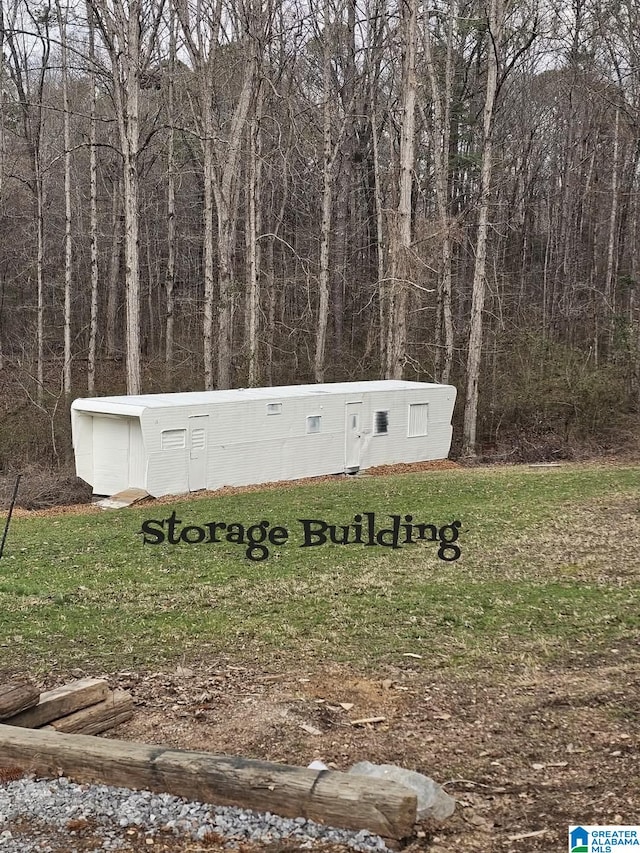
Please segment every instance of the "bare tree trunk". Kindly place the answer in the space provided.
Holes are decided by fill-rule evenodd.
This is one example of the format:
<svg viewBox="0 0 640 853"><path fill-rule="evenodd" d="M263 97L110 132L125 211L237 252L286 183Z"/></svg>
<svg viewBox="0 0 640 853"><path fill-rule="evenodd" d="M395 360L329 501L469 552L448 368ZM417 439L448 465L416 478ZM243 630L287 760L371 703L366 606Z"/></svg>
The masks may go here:
<svg viewBox="0 0 640 853"><path fill-rule="evenodd" d="M5 161L5 62L0 60L0 205L4 201L3 197L4 185ZM4 304L4 278L0 278L0 371L4 370L3 328ZM3 3L0 1L0 57L4 57L5 28L4 9Z"/></svg>
<svg viewBox="0 0 640 853"><path fill-rule="evenodd" d="M138 112L139 77L139 22L140 9L138 0L134 0L126 11L118 3L116 7L117 16L112 19L109 9L95 0L90 0L97 21L111 57L113 90L122 156L122 171L126 324L125 322L126 385L128 394L139 394L141 389L140 353L140 292L138 246L139 242L138 203L138 170L137 161L139 141ZM113 264L111 271L110 296L114 296L116 279L116 266L120 264L118 255L118 264ZM114 243L112 247L112 261L116 258L116 231L114 231ZM109 314L115 319L114 303ZM114 193L119 184L114 183Z"/></svg>
<svg viewBox="0 0 640 853"><path fill-rule="evenodd" d="M99 278L98 255L98 220L97 197L97 158L96 143L97 139L96 120L97 101L96 97L95 48L95 26L91 9L87 6L87 15L89 31L89 58L90 68L89 77L90 97L89 142L90 202L90 278L91 282L89 343L88 352L87 386L88 394L92 396L95 391L98 320L98 296Z"/></svg>
<svg viewBox="0 0 640 853"><path fill-rule="evenodd" d="M486 284L486 261L489 220L489 206L491 194L494 113L497 92L499 59L498 52L501 42L503 22L503 0L491 0L488 21L488 47L487 78L483 119L483 141L481 167L480 201L476 245L468 352L463 434L463 455L475 457L479 377L482 346L483 312Z"/></svg>
<svg viewBox="0 0 640 853"><path fill-rule="evenodd" d="M352 109L353 97L345 106L345 119L337 139L332 140L332 74L331 61L333 54L331 39L330 0L325 0L323 16L323 75L323 183L321 213L318 283L318 306L314 364L314 378L316 382L323 382L325 375L325 356L327 340L331 281L330 276L330 257L333 198L336 160L339 152L340 141L347 122L347 113Z"/></svg>
<svg viewBox="0 0 640 853"><path fill-rule="evenodd" d="M232 240L234 233L232 226L232 214L227 203L222 201L221 193L216 193L214 188L218 226L217 232L218 242L218 280L219 290L218 325L217 382L217 387L221 389L229 389L232 384L232 315L233 283L233 247Z"/></svg>
<svg viewBox="0 0 640 853"><path fill-rule="evenodd" d="M139 266L139 185L138 164L139 142L139 75L140 47L139 43L140 13L139 0L134 0L130 5L126 23L128 52L124 88L121 92L122 102L119 117L123 160L124 220L125 296L126 300L126 382L128 394L135 395L141 393L140 289Z"/></svg>
<svg viewBox="0 0 640 853"><path fill-rule="evenodd" d="M433 115L433 152L437 207L441 238L441 260L438 287L438 322L436 332L437 351L436 356L437 374L443 383L448 383L452 366L454 342L451 300L452 294L452 255L451 222L448 197L451 107L453 84L453 44L458 13L457 0L450 1L445 68L444 90L440 86L437 78L429 22L425 21L425 54L432 97Z"/></svg>
<svg viewBox="0 0 640 853"><path fill-rule="evenodd" d="M9 55L0 59L6 61L19 102L25 142L32 171L33 179L31 186L34 204L34 217L36 229L36 284L37 298L36 321L36 403L42 407L44 395L44 266L45 249L44 218L44 172L42 158L44 131L44 94L49 65L51 43L49 29L51 7L44 7L36 13L27 6L25 10L29 17L39 58L38 74L33 73L31 62L32 44L27 48L24 42L19 40L16 34L22 35L22 26L16 27L18 16L18 2L11 6L10 22L3 21L3 38Z"/></svg>
<svg viewBox="0 0 640 853"><path fill-rule="evenodd" d="M320 231L319 273L318 278L318 307L315 352L314 359L314 380L319 383L324 381L325 353L328 323L329 299L329 255L333 186L333 172L334 158L332 149L330 88L331 84L331 52L329 40L330 24L329 0L325 0L324 5L323 72L323 184Z"/></svg>
<svg viewBox="0 0 640 853"><path fill-rule="evenodd" d="M605 314L607 320L606 325L608 332L608 356L611 361L614 333L614 328L616 305L616 296L614 282L615 274L619 195L619 170L620 166L619 159L620 135L620 108L617 106L615 113L614 138L612 164L612 175L611 202L609 220L609 229L607 245L607 261L604 292Z"/></svg>
<svg viewBox="0 0 640 853"><path fill-rule="evenodd" d="M374 176L374 199L376 230L376 253L378 304L379 338L379 348L380 366L385 365L386 355L386 340L385 331L387 327L387 296L388 290L385 278L384 223L381 174L380 169L378 130L377 123L377 114L374 106L371 117L373 166Z"/></svg>
<svg viewBox="0 0 640 853"><path fill-rule="evenodd" d="M370 21L369 47L366 57L367 64L368 108L371 137L371 147L373 182L373 212L375 228L376 291L378 315L378 349L380 370L385 370L386 358L387 303L388 287L385 272L386 267L383 198L383 184L379 146L380 136L378 101L380 88L379 79L383 56L382 43L386 17L385 0L374 0ZM369 337L373 326L369 324Z"/></svg>
<svg viewBox="0 0 640 853"><path fill-rule="evenodd" d="M213 67L217 49L222 11L221 0L213 0L210 10L198 5L195 20L191 21L189 6L174 1L174 8L178 16L191 62L198 75L198 84L200 100L199 107L194 110L196 124L199 130L202 154L203 202L203 272L204 294L203 319L203 358L205 390L212 390L215 384L214 365L213 332L215 286L214 273L214 210L215 152L214 141L215 131L212 105L214 76Z"/></svg>
<svg viewBox="0 0 640 853"><path fill-rule="evenodd" d="M127 96L128 105L126 127L123 140L124 182L124 249L125 271L126 327L126 375L127 393L133 395L139 394L141 390L140 290L139 267L139 219L138 215L139 197L139 181L137 160L138 148L138 111L137 96Z"/></svg>
<svg viewBox="0 0 640 853"><path fill-rule="evenodd" d="M344 131L342 143L334 170L336 178L335 207L335 225L332 249L331 298L331 314L333 321L333 351L335 359L340 360L343 348L345 312L345 299L346 283L349 278L347 270L349 242L354 230L350 222L349 212L354 180L354 153L356 141L356 130L353 113L358 114L363 110L351 110L355 104L357 91L356 49L356 0L345 0L346 10L346 24L342 49L344 53L342 81L340 88L340 99L344 112Z"/></svg>
<svg viewBox="0 0 640 853"><path fill-rule="evenodd" d="M255 112L248 126L249 148L247 171L247 225L245 229L247 258L247 328L248 386L253 387L259 384L259 365L258 334L260 295L260 245L257 238L261 227L260 189L261 185L261 134L260 127L262 104L262 86L258 83L259 88L256 99Z"/></svg>
<svg viewBox="0 0 640 853"><path fill-rule="evenodd" d="M49 59L50 46L48 24L48 20L44 22L45 31L41 42L43 49L37 94L38 101L35 107L35 129L32 128L32 146L35 192L36 198L37 238L37 384L37 402L42 405L44 397L44 286L45 237L44 222L45 190L42 157L42 147L44 126L44 91Z"/></svg>
<svg viewBox="0 0 640 853"><path fill-rule="evenodd" d="M215 175L213 142L214 130L210 104L210 94L202 110L203 132L202 146L203 156L203 190L204 196L203 219L204 310L203 317L203 345L205 390L212 390L215 386L213 339L214 301L215 296L214 287L214 205L213 184Z"/></svg>
<svg viewBox="0 0 640 853"><path fill-rule="evenodd" d="M37 402L42 406L44 395L44 262L45 248L44 225L44 185L40 157L40 143L33 150L33 159L34 179L36 198L36 218L37 240L36 274L37 282L37 365L36 369L37 377Z"/></svg>
<svg viewBox="0 0 640 853"><path fill-rule="evenodd" d="M245 48L250 54L245 66L243 85L234 113L230 134L225 147L226 153L221 180L214 185L214 195L218 220L218 270L219 292L218 323L218 387L223 389L232 387L232 317L233 249L237 205L238 183L237 174L244 130L253 97L258 66L255 38L249 35Z"/></svg>
<svg viewBox="0 0 640 853"><path fill-rule="evenodd" d="M5 282L4 277L0 275L0 371L4 370L5 365L3 345L2 347L3 328L4 302L5 294Z"/></svg>
<svg viewBox="0 0 640 853"><path fill-rule="evenodd" d="M146 294L147 299L146 324L142 326L145 342L145 346L148 352L153 353L156 348L156 324L155 320L156 308L154 297L154 292L159 289L160 274L157 259L154 255L152 248L152 239L148 219L144 224L146 252L147 285Z"/></svg>
<svg viewBox="0 0 640 853"><path fill-rule="evenodd" d="M402 379L406 355L407 333L407 315L409 292L411 237L411 207L415 138L415 108L417 88L416 67L417 0L402 0L402 22L404 56L402 83L402 113L400 131L399 191L396 218L390 233L390 270L391 288L388 320L386 378Z"/></svg>
<svg viewBox="0 0 640 853"><path fill-rule="evenodd" d="M107 357L115 359L118 344L117 337L117 316L119 297L119 290L121 255L122 221L120 202L120 181L117 177L112 183L112 200L111 229L112 239L107 284L106 326L105 331Z"/></svg>
<svg viewBox="0 0 640 853"><path fill-rule="evenodd" d="M173 366L174 350L174 322L175 300L174 294L176 261L176 204L175 131L174 125L175 119L175 96L176 32L175 10L172 5L170 9L169 58L169 67L167 101L167 108L169 127L167 146L167 265L165 279L165 305L166 309L165 328L165 374L168 379Z"/></svg>
<svg viewBox="0 0 640 853"><path fill-rule="evenodd" d="M231 387L232 348L233 254L238 196L238 180L239 162L246 121L250 110L258 68L258 44L260 36L259 32L246 32L243 55L246 57L241 91L234 110L228 135L217 146L214 141L215 131L213 120L213 65L221 23L222 8L220 0L214 0L213 5L206 9L204 4L198 6L195 20L190 20L188 6L177 3L176 9L185 39L185 46L194 68L198 72L201 104L196 120L200 131L203 149L204 203L204 259L205 275L204 346L205 388L213 388L213 353L212 340L213 318L213 217L212 195L217 215L218 284L219 288L218 316L217 387L222 389ZM255 18L250 21L255 27Z"/></svg>
<svg viewBox="0 0 640 853"><path fill-rule="evenodd" d="M147 20L143 14L142 0L115 0L113 5L105 0L89 0L99 29L108 51L111 64L113 93L123 164L125 290L126 314L126 377L127 393L133 395L140 393L142 386L139 259L139 185L138 158L140 150L139 119L140 71L146 66L153 51L162 14L162 3L151 9L152 18ZM141 35L145 40L144 51L141 46Z"/></svg>
<svg viewBox="0 0 640 853"><path fill-rule="evenodd" d="M265 374L267 385L273 385L273 356L275 341L275 322L277 302L276 276L275 269L275 245L280 235L287 207L289 182L287 161L285 157L283 168L283 173L280 205L278 213L271 225L271 233L264 236L268 239L265 268L265 284L267 292L267 358ZM288 142L287 151L291 145L291 137Z"/></svg>
<svg viewBox="0 0 640 853"><path fill-rule="evenodd" d="M268 386L273 385L273 354L275 339L276 290L275 285L275 266L274 251L275 241L274 237L270 237L266 249L265 276L265 284L267 292L267 319L266 350L265 379Z"/></svg>
<svg viewBox="0 0 640 853"><path fill-rule="evenodd" d="M345 310L345 283L348 278L346 267L347 261L347 251L349 239L349 223L348 219L350 190L353 182L353 166L348 143L340 158L340 168L335 170L338 176L335 197L335 225L332 252L332 271L330 271L331 287L331 310L333 334L333 349L334 357L339 360L343 351Z"/></svg>
<svg viewBox="0 0 640 853"><path fill-rule="evenodd" d="M72 210L71 187L71 138L68 76L67 27L68 5L63 14L60 0L56 0L56 8L60 38L63 105L64 172L65 224L64 250L65 262L64 307L64 347L63 388L65 395L70 395L72 382L71 367L72 362L71 343L71 333L72 277L73 273L72 262Z"/></svg>
<svg viewBox="0 0 640 853"><path fill-rule="evenodd" d="M634 161L633 177L630 183L631 191L631 208L629 232L630 236L630 245L629 249L630 261L630 271L632 280L637 282L640 271L638 261L638 251L640 232L640 210L638 160L638 154L640 150L640 139L637 139ZM632 288L630 292L630 304L629 308L632 358L630 391L635 400L636 405L640 410L640 301L637 296L636 289Z"/></svg>

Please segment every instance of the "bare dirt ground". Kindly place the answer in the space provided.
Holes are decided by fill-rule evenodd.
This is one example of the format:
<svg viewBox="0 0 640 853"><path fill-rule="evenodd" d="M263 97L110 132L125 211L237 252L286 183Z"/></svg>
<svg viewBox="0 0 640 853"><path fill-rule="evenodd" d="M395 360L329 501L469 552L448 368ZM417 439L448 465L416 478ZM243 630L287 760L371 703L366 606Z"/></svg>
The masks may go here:
<svg viewBox="0 0 640 853"><path fill-rule="evenodd" d="M406 665L371 676L329 665L316 672L267 671L225 666L205 675L200 669L180 668L174 674L120 676L121 683L133 691L141 704L135 718L121 728L117 736L303 765L317 758L341 771L359 760L398 764L433 776L459 801L454 817L440 825L422 826L418 845L441 851L546 851L566 849L568 824L637 823L640 809L640 784L638 723L640 719L640 671L636 652L623 648L608 651L600 660L570 662L547 671L523 672L494 680L487 674L453 681L431 677L423 661L408 659ZM382 723L353 726L350 721L373 716L386 718Z"/></svg>
<svg viewBox="0 0 640 853"><path fill-rule="evenodd" d="M637 649L619 646L588 659L579 656L541 671L520 667L517 672L453 677L429 673L428 661L409 658L395 667L367 674L326 662L302 671L267 662L262 665L241 665L235 660L183 664L170 672L120 672L111 682L132 692L136 702L135 718L110 733L112 737L302 765L319 758L333 768L345 770L358 760L398 764L433 776L458 800L455 815L445 822L418 825L407 849L452 853L566 850L568 824L637 824L640 807L639 735L640 705L640 656ZM152 849L167 851L199 851L220 849L215 839L203 844L175 838L156 838ZM294 843L264 846L246 845L245 853L285 853L298 849ZM94 849L92 827L88 825L76 833L73 849ZM132 830L122 830L128 850L150 849L149 843ZM354 725L351 721L373 716L385 718L377 724ZM323 850L339 853L342 847L330 846Z"/></svg>

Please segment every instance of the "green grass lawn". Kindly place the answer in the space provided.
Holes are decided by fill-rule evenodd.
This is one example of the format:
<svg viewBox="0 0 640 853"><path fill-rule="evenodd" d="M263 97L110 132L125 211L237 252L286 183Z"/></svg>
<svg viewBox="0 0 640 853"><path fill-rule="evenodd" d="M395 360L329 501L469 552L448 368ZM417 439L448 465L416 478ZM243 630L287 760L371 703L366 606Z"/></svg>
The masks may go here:
<svg viewBox="0 0 640 853"><path fill-rule="evenodd" d="M578 651L584 655L640 635L640 467L632 466L569 465L561 468L460 469L397 476L345 478L233 495L191 499L98 514L14 518L0 568L0 668L40 671L81 667L110 671L133 666L157 668L178 660L209 659L222 652L247 659L282 657L344 660L363 666L399 661L404 653L419 654L429 668L491 668L538 663ZM376 527L390 527L390 515L413 515L413 523L433 524L439 529L459 520L459 560L438 559L438 542L422 541L396 548L360 544L302 547L303 529L299 519L315 519L338 525L353 525L353 516L376 513ZM174 510L184 526L201 527L214 522L247 526L266 521L289 531L288 542L269 546L269 558L253 562L244 555L248 546L226 541L213 544L143 544L142 521L167 519Z"/></svg>

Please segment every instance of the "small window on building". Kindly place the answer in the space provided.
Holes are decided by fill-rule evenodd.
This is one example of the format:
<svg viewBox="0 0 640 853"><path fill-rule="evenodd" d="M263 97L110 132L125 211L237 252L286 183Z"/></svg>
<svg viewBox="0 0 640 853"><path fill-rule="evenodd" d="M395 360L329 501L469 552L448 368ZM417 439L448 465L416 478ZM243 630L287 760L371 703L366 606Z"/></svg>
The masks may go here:
<svg viewBox="0 0 640 853"><path fill-rule="evenodd" d="M186 429L174 429L172 430L163 430L161 433L161 450L172 450L186 448Z"/></svg>
<svg viewBox="0 0 640 853"><path fill-rule="evenodd" d="M321 429L321 415L316 415L314 416L308 416L306 420L306 430L307 434L315 434L320 433Z"/></svg>
<svg viewBox="0 0 640 853"><path fill-rule="evenodd" d="M374 435L384 435L388 433L389 421L389 414L388 410L380 410L374 412L374 420L373 431Z"/></svg>
<svg viewBox="0 0 640 853"><path fill-rule="evenodd" d="M409 437L427 436L428 420L428 403L418 403L416 404L409 404L408 433Z"/></svg>
<svg viewBox="0 0 640 853"><path fill-rule="evenodd" d="M281 414L282 410L282 403L278 402L276 403L267 403L266 408L266 415L277 415Z"/></svg>

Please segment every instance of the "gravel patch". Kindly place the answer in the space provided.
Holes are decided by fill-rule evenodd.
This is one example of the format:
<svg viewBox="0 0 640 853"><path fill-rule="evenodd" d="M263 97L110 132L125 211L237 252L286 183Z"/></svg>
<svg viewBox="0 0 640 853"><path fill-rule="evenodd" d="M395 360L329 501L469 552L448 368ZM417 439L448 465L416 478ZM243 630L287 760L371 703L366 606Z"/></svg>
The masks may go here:
<svg viewBox="0 0 640 853"><path fill-rule="evenodd" d="M53 780L27 778L0 784L0 853L50 853L58 848L60 834L64 833L65 849L73 853L73 839L77 827L89 821L102 845L93 849L115 851L127 844L126 829L134 828L151 838L159 834L176 836L201 841L214 837L223 845L232 848L245 842L270 843L288 839L293 840L301 847L310 848L317 842L347 845L356 851L383 851L387 849L383 839L366 831L355 832L325 826L301 817L293 819L231 807L223 807L188 801L169 794L159 794L103 785L79 785L63 777ZM37 838L29 838L18 829L24 819L36 821L41 828ZM47 833L50 828L51 844L43 843L43 832Z"/></svg>

